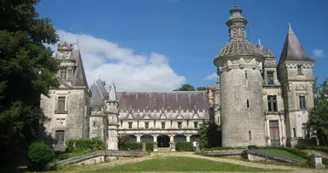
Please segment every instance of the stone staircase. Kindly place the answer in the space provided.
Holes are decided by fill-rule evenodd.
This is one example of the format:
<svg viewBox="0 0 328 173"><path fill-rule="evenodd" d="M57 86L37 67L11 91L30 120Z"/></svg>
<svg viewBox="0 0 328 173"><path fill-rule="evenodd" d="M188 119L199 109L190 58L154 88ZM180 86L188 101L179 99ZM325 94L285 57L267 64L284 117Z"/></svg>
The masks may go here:
<svg viewBox="0 0 328 173"><path fill-rule="evenodd" d="M171 149L168 147L158 147L158 152L162 153L166 153L171 152Z"/></svg>

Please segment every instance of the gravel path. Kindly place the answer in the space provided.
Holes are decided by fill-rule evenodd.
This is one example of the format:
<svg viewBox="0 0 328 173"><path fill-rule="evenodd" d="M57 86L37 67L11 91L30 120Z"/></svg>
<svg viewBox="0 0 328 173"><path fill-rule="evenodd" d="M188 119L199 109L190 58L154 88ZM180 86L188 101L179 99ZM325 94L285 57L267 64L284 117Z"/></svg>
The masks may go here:
<svg viewBox="0 0 328 173"><path fill-rule="evenodd" d="M58 172L67 172L72 173L87 172L105 168L120 165L139 162L152 159L154 158L168 156L183 157L187 157L205 159L215 161L240 165L268 169L273 169L290 170L287 172L304 173L328 173L328 169L315 169L303 168L286 166L278 165L263 164L238 160L231 159L225 158L211 157L207 157L199 155L189 152L173 152L171 153L153 153L149 156L144 157L140 158L121 158L118 160L116 160L108 162L95 165L91 165L79 166L72 169L67 170L61 170ZM227 173L229 172L225 172L223 173ZM146 172L149 173L151 172Z"/></svg>

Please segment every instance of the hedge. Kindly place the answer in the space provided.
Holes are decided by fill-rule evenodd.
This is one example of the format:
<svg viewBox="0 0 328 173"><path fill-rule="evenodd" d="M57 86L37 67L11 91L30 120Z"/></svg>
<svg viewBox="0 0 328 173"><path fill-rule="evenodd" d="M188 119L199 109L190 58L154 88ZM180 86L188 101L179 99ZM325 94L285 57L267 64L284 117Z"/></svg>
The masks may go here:
<svg viewBox="0 0 328 173"><path fill-rule="evenodd" d="M42 142L34 142L29 146L28 155L29 158L32 163L34 171L35 170L40 171L44 169L48 163L49 163L55 159L55 152L45 144Z"/></svg>
<svg viewBox="0 0 328 173"><path fill-rule="evenodd" d="M102 140L98 139L71 139L66 142L66 150L70 152L75 151L90 151L103 150L104 148L104 142Z"/></svg>
<svg viewBox="0 0 328 173"><path fill-rule="evenodd" d="M176 147L176 151L193 151L193 146L192 142L177 142L175 146Z"/></svg>
<svg viewBox="0 0 328 173"><path fill-rule="evenodd" d="M324 152L328 154L328 146L308 146L304 147L297 147L300 149L304 149L315 150Z"/></svg>
<svg viewBox="0 0 328 173"><path fill-rule="evenodd" d="M120 150L129 151L142 151L142 142L127 142L127 143L120 145L119 148ZM153 142L146 142L146 151L153 151Z"/></svg>
<svg viewBox="0 0 328 173"><path fill-rule="evenodd" d="M222 150L229 150L242 149L246 150L248 148L246 147L215 147L213 148L204 148L200 149L203 151L207 151Z"/></svg>

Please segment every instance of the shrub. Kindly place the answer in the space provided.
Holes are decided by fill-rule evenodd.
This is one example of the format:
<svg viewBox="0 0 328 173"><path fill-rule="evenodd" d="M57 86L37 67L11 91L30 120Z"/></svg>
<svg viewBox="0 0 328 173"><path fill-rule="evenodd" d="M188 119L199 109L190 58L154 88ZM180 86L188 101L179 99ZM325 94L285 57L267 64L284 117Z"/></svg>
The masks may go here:
<svg viewBox="0 0 328 173"><path fill-rule="evenodd" d="M134 142L128 142L126 143L121 145L119 149L122 150L131 151L129 150L136 151L141 151L142 149L142 143Z"/></svg>
<svg viewBox="0 0 328 173"><path fill-rule="evenodd" d="M153 151L153 150L154 146L153 148L154 142L146 142L146 151Z"/></svg>
<svg viewBox="0 0 328 173"><path fill-rule="evenodd" d="M104 148L104 142L99 139L71 139L66 142L66 150L70 152L75 151L90 151L103 150Z"/></svg>
<svg viewBox="0 0 328 173"><path fill-rule="evenodd" d="M28 155L28 156L31 161L33 165L33 168L40 171L44 169L46 165L55 159L55 155L54 151L45 144L41 142L34 142L29 146Z"/></svg>
<svg viewBox="0 0 328 173"><path fill-rule="evenodd" d="M192 142L177 142L176 145L176 151L193 151L193 146Z"/></svg>
<svg viewBox="0 0 328 173"><path fill-rule="evenodd" d="M204 148L200 150L204 151L208 151L221 150L235 150L244 149L248 149L245 147L216 147L212 148Z"/></svg>

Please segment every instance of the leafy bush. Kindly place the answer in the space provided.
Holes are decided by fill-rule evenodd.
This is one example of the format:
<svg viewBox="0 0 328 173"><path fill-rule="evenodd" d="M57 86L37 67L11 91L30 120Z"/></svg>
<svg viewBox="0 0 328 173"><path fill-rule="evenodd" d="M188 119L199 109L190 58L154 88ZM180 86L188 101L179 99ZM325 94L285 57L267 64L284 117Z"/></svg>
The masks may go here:
<svg viewBox="0 0 328 173"><path fill-rule="evenodd" d="M121 147L118 149L122 150L131 151L129 150L136 151L141 151L142 149L142 143L134 142L128 142L119 146Z"/></svg>
<svg viewBox="0 0 328 173"><path fill-rule="evenodd" d="M192 142L177 142L176 145L176 151L193 151L193 146Z"/></svg>
<svg viewBox="0 0 328 173"><path fill-rule="evenodd" d="M320 151L324 152L328 154L328 146L307 146L303 147L299 147L299 149L307 149Z"/></svg>
<svg viewBox="0 0 328 173"><path fill-rule="evenodd" d="M207 151L222 150L229 150L244 149L248 149L245 147L215 147L211 148L204 148L200 149L203 151Z"/></svg>
<svg viewBox="0 0 328 173"><path fill-rule="evenodd" d="M54 151L45 144L42 142L34 142L29 146L28 155L28 156L31 161L33 165L33 168L40 171L41 170L43 170L48 163L55 159L55 155Z"/></svg>
<svg viewBox="0 0 328 173"><path fill-rule="evenodd" d="M103 150L104 148L104 142L102 140L98 139L71 139L66 142L66 150L70 152L75 151L90 151Z"/></svg>
<svg viewBox="0 0 328 173"><path fill-rule="evenodd" d="M153 151L154 146L153 148L153 146L154 142L146 142L146 151Z"/></svg>

